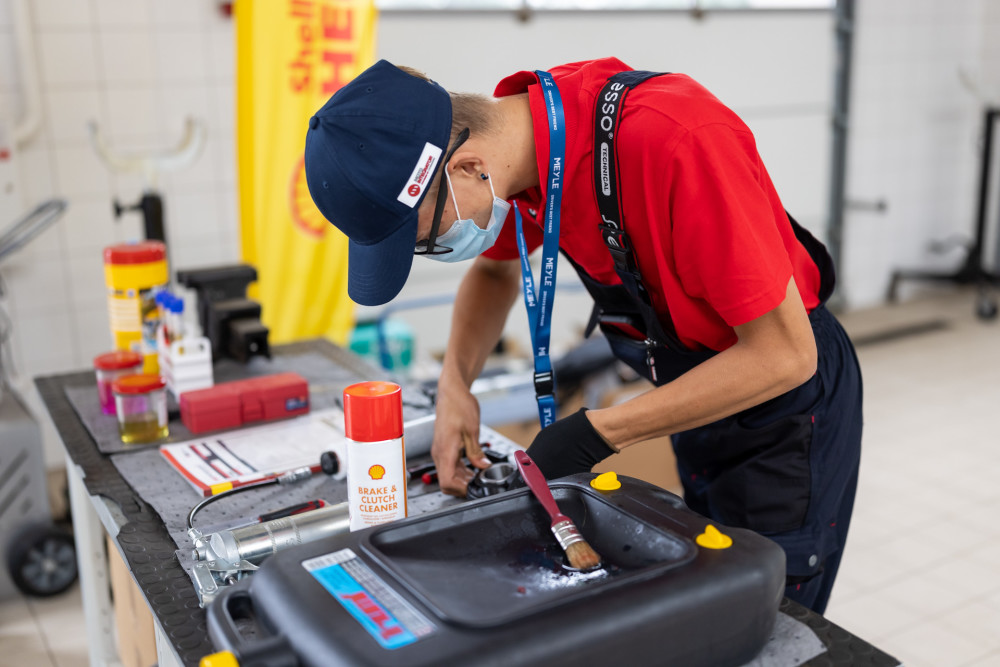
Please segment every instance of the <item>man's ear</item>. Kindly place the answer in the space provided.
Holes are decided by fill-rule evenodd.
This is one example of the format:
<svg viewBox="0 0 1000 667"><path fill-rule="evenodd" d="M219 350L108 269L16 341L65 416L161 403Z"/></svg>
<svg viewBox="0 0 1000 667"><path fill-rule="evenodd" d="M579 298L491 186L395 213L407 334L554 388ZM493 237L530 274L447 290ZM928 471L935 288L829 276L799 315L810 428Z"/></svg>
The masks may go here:
<svg viewBox="0 0 1000 667"><path fill-rule="evenodd" d="M453 155L450 164L452 170L451 175L452 179L461 174L478 178L480 174L486 173L485 164L480 153L470 150L461 150Z"/></svg>

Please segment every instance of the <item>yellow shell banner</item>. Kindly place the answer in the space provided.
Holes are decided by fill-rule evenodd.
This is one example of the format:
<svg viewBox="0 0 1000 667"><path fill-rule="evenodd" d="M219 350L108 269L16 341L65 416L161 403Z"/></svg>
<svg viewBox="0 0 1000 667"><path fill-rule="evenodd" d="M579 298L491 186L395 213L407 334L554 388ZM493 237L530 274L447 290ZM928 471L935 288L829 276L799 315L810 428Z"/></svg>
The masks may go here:
<svg viewBox="0 0 1000 667"><path fill-rule="evenodd" d="M270 341L277 343L321 336L345 345L353 322L353 305L347 294L347 239L316 210L304 180L303 153L308 120L337 90L374 62L377 14L373 0L238 0L234 5L236 31L237 89L237 148L242 258L258 270L258 280L249 293L263 305L262 320L270 329Z"/></svg>

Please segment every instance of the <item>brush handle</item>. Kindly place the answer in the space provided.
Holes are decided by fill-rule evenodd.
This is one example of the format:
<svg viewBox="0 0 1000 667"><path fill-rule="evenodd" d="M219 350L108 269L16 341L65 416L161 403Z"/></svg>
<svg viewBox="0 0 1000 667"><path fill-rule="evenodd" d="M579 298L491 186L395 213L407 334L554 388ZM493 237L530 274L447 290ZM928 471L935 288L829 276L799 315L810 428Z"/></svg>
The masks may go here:
<svg viewBox="0 0 1000 667"><path fill-rule="evenodd" d="M517 450L514 455L517 466L527 485L546 510L554 522L568 518L561 513L544 476L532 459L523 451Z"/></svg>

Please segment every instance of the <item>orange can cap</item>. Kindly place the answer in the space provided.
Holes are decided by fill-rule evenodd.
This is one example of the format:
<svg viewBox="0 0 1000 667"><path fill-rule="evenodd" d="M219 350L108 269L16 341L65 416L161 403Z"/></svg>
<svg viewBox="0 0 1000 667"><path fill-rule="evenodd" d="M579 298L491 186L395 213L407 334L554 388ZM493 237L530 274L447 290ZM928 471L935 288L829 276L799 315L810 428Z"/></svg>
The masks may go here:
<svg viewBox="0 0 1000 667"><path fill-rule="evenodd" d="M401 387L393 382L369 381L351 385L344 389L343 398L346 437L358 442L376 442L402 437L403 431Z"/></svg>

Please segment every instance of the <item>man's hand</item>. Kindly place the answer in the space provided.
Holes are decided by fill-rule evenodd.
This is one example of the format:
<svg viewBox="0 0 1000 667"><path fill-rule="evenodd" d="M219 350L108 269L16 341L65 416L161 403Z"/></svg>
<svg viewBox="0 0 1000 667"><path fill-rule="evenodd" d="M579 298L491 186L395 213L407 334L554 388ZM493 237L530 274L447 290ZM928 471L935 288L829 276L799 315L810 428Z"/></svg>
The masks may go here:
<svg viewBox="0 0 1000 667"><path fill-rule="evenodd" d="M590 472L593 466L616 452L594 427L588 418L586 408L582 408L578 412L552 423L537 434L527 452L547 479L554 479L581 472Z"/></svg>
<svg viewBox="0 0 1000 667"><path fill-rule="evenodd" d="M439 383L439 391L437 399L435 428L431 451L437 469L439 486L445 494L465 497L468 485L475 473L462 463L462 450L471 464L478 468L487 468L492 464L484 455L479 443L480 412L478 403L474 396L464 387L442 387Z"/></svg>
<svg viewBox="0 0 1000 667"><path fill-rule="evenodd" d="M491 463L483 456L479 443L479 405L469 389L482 370L488 356L499 340L508 312L520 289L520 265L518 260L495 261L479 256L466 273L459 287L452 313L452 325L438 386L435 433L431 452L437 467L440 490L452 495L464 496L473 473L460 462L463 448L470 462L477 468L487 468Z"/></svg>

